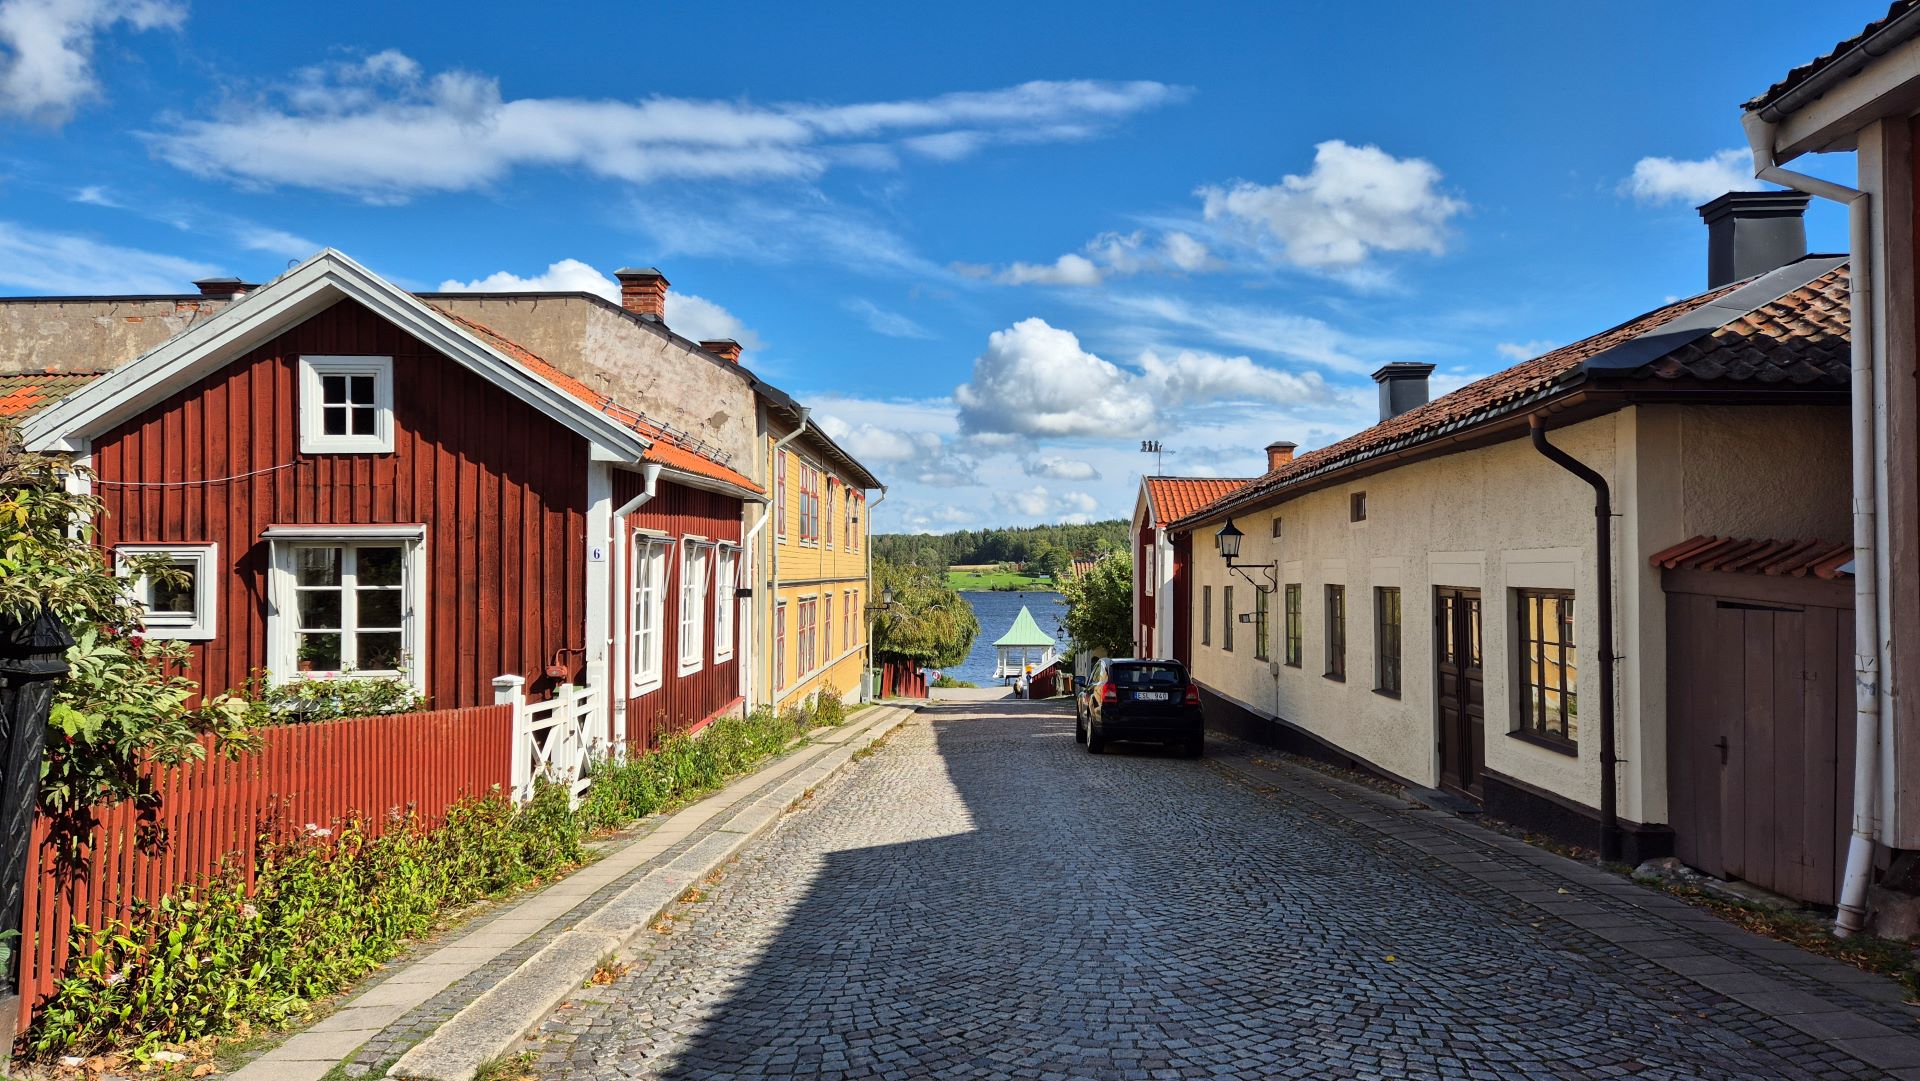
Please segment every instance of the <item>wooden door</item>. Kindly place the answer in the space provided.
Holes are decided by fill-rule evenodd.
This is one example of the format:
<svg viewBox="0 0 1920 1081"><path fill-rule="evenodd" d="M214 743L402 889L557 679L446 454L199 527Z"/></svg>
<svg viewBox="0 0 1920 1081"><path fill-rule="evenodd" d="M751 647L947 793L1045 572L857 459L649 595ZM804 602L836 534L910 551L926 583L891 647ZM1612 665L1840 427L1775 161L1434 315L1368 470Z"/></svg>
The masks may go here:
<svg viewBox="0 0 1920 1081"><path fill-rule="evenodd" d="M1482 794L1481 776L1484 768L1484 686L1482 663L1482 604L1479 590L1437 586L1435 609L1435 657L1438 691L1438 743L1441 763L1440 778L1443 787L1479 800Z"/></svg>
<svg viewBox="0 0 1920 1081"><path fill-rule="evenodd" d="M1829 607L1772 604L1693 594L1669 595L1669 813L1675 833L1675 851L1682 861L1717 877L1736 878L1803 900L1830 905L1836 898L1850 810L1852 746L1849 613Z"/></svg>

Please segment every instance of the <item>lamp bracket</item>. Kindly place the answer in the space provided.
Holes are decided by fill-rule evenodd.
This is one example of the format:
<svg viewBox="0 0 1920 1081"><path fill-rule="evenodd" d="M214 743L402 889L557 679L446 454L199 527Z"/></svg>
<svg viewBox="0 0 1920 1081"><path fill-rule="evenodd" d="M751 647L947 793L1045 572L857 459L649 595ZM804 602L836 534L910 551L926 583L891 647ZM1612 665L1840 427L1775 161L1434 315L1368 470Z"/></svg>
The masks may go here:
<svg viewBox="0 0 1920 1081"><path fill-rule="evenodd" d="M1267 584L1263 586L1248 574L1244 566L1230 559L1226 561L1229 568L1237 573L1259 592L1264 594L1275 592L1278 588L1277 574L1272 564L1258 564L1254 566L1261 571L1267 580Z"/></svg>

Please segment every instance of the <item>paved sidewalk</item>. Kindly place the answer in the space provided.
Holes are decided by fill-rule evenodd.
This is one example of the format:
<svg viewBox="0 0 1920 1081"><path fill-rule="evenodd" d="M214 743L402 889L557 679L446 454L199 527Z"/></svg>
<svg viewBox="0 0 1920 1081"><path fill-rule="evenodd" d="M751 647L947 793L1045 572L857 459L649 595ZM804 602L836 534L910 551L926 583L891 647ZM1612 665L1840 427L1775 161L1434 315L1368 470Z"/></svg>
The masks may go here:
<svg viewBox="0 0 1920 1081"><path fill-rule="evenodd" d="M883 704L857 714L840 728L815 730L807 744L696 803L641 825L638 831L603 848L602 858L548 887L507 904L439 944L396 960L379 980L353 993L337 1010L229 1075L236 1081L316 1081L338 1065L350 1076L379 1076L409 1052L464 1015L485 1027L484 1038L463 1040L418 1075L471 1077L462 1060L477 1065L498 1053L472 1054L481 1044L507 1046L551 1008L536 1001L513 1003L520 1028L508 1033L500 1016L475 1016L473 1005L501 988L536 983L576 989L614 940L642 927L690 885L726 859L856 753L912 716L913 705Z"/></svg>

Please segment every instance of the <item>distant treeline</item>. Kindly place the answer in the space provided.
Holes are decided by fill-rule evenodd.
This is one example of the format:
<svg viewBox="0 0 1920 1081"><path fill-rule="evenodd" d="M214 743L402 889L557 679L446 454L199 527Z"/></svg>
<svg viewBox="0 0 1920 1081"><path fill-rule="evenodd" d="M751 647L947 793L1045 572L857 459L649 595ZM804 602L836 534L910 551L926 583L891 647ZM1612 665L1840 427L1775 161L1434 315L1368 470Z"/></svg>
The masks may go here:
<svg viewBox="0 0 1920 1081"><path fill-rule="evenodd" d="M913 564L938 570L957 565L1039 562L1052 553L1063 553L1069 558L1076 555L1096 555L1108 549L1125 549L1128 544L1128 522L1118 519L1082 525L1054 525L968 530L936 535L892 534L876 535L872 541L875 556L895 564Z"/></svg>

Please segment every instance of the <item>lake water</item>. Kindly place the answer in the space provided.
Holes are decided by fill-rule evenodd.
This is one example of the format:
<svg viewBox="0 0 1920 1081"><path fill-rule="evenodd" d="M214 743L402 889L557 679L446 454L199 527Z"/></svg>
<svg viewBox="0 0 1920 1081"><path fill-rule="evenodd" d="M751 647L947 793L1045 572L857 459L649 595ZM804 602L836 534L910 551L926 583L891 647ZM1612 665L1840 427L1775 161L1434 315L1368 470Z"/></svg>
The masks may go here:
<svg viewBox="0 0 1920 1081"><path fill-rule="evenodd" d="M960 594L972 608L981 629L965 662L959 666L942 670L943 674L982 686L996 685L993 675L995 652L992 643L1007 632L1022 606L1026 606L1041 629L1053 636L1059 649L1064 651L1069 639L1061 625L1067 610L1059 594L1048 592L967 591Z"/></svg>

